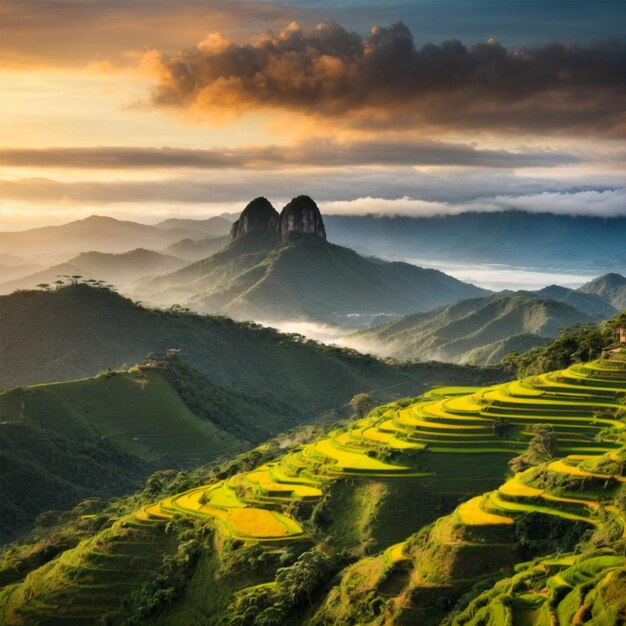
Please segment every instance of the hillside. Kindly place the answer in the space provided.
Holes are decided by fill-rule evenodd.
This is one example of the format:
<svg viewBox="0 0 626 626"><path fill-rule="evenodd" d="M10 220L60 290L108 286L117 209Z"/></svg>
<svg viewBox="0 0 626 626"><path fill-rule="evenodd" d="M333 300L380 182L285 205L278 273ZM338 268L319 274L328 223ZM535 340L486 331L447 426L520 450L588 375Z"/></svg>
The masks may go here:
<svg viewBox="0 0 626 626"><path fill-rule="evenodd" d="M626 277L615 273L609 273L591 281L579 288L579 292L596 295L608 302L618 310L626 309Z"/></svg>
<svg viewBox="0 0 626 626"><path fill-rule="evenodd" d="M470 212L457 215L440 215L428 217L376 216L348 216L330 215L325 218L329 238L338 244L348 246L362 253L389 258L417 260L424 259L468 263L489 263L536 268L562 268L599 269L611 257L615 271L626 272L623 261L624 245L626 238L626 217L611 218L561 215L550 213L532 213L511 210L499 212Z"/></svg>
<svg viewBox="0 0 626 626"><path fill-rule="evenodd" d="M500 378L503 373L496 370L484 371L445 364L421 364L411 367L393 366L354 352L317 344L298 336L289 336L252 324L236 323L227 318L197 315L176 310L164 311L145 308L109 290L80 284L48 292L26 291L0 297L0 378L5 388L47 382L63 381L93 375L108 368L128 367L143 360L147 353L180 347L185 360L216 383L272 402L277 412L310 417L348 402L354 394L365 390L374 391L378 397L389 398L419 391L428 385L452 379L461 384L472 384Z"/></svg>
<svg viewBox="0 0 626 626"><path fill-rule="evenodd" d="M3 479L0 484L0 517L3 521L0 538L4 539L27 529L38 513L54 508L69 506L88 496L120 495L128 492L156 468L193 467L260 442L298 422L290 415L280 414L262 400L219 386L182 362L174 361L168 370L108 371L93 378L16 389L0 394L0 444Z"/></svg>
<svg viewBox="0 0 626 626"><path fill-rule="evenodd" d="M405 263L394 263L363 257L349 249L327 242L322 218L315 203L309 197L301 196L289 202L280 215L265 198L257 198L247 206L231 233L231 243L227 248L209 258L166 276L146 282L138 291L143 298L165 304L183 300L193 309L213 313L224 313L238 319L252 319L270 323L295 320L337 324L355 328L368 326L372 320L381 316L393 317L415 311L423 311L465 298L486 294L485 290L457 280L437 270L419 268Z"/></svg>
<svg viewBox="0 0 626 626"><path fill-rule="evenodd" d="M621 354L528 379L482 388L437 388L417 398L376 407L370 414L311 439L260 447L230 463L189 474L185 487L157 475L138 498L119 502L116 507L90 504L94 514L83 516L88 503L68 515L57 527L58 540L36 534L6 551L0 572L2 617L6 624L93 624L105 616L108 624L256 624L425 624L429 626L521 623L538 626L552 622L564 626L583 611L599 624L618 624L624 610L621 582L626 562L622 552L626 524L624 427L622 396L626 386L626 361ZM62 552L56 559L45 558L44 547ZM503 480L509 460L517 473Z"/></svg>
<svg viewBox="0 0 626 626"><path fill-rule="evenodd" d="M228 236L216 236L198 240L188 239L183 239L166 247L161 251L163 254L170 255L189 261L198 261L214 254L223 248L228 242Z"/></svg>
<svg viewBox="0 0 626 626"><path fill-rule="evenodd" d="M578 323L589 323L602 319L600 314L591 315L565 302L516 294L512 295L500 295L467 300L438 309L429 313L410 315L380 326L344 338L343 343L361 350L405 360L433 359L463 363L486 364L497 364L508 352L524 352L536 346L545 344L552 338L557 338L563 329ZM607 312L606 304L600 303L599 309L602 314Z"/></svg>
<svg viewBox="0 0 626 626"><path fill-rule="evenodd" d="M86 252L79 255L62 264L55 265L45 270L24 276L18 279L0 283L0 293L10 293L17 289L32 289L41 284L48 284L53 286L60 276L66 276L79 275L83 277L101 280L113 284L119 288L129 287L132 283L145 276L171 272L185 265L185 261L177 257L143 249L134 250L118 254L99 252Z"/></svg>

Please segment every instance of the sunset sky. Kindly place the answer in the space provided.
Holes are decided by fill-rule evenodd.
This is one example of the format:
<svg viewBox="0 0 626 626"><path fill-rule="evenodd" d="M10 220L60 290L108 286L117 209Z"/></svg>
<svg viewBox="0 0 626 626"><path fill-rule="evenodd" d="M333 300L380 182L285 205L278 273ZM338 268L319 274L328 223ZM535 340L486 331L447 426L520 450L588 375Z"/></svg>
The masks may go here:
<svg viewBox="0 0 626 626"><path fill-rule="evenodd" d="M261 0L0 0L0 230L15 230L79 219L94 213L150 223L169 217L204 217L237 210L252 197L265 194L277 206L300 192L313 196L326 213L377 213L418 215L509 208L607 216L626 215L626 7L625 1L443 0L265 2Z"/></svg>

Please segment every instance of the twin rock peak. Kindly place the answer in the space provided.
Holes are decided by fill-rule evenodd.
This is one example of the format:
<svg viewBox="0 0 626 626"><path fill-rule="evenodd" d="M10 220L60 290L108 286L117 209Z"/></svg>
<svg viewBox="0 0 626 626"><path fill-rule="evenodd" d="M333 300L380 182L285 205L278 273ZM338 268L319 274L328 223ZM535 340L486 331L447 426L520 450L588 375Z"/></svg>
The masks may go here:
<svg viewBox="0 0 626 626"><path fill-rule="evenodd" d="M233 225L230 232L230 241L233 242L253 230L275 232L280 243L286 244L294 237L304 235L326 240L325 228L319 209L314 201L308 196L302 195L294 198L285 206L280 215L265 197L259 197L251 201L245 208L238 219Z"/></svg>

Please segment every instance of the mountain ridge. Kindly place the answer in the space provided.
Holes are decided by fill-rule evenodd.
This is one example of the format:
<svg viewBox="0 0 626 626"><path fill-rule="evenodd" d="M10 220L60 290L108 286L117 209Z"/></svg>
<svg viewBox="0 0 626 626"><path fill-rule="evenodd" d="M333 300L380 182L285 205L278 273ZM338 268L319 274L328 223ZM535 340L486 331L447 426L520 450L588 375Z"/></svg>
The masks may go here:
<svg viewBox="0 0 626 626"><path fill-rule="evenodd" d="M545 345L549 340L557 337L562 330L574 324L582 324L600 321L617 313L617 309L594 294L581 293L554 286L535 292L514 292L467 300L440 308L428 313L410 315L343 338L343 343L382 355L402 359L434 358L463 363L494 364L499 362L508 348L515 347L514 352L525 351L535 346ZM570 302L583 305L584 309L578 308Z"/></svg>
<svg viewBox="0 0 626 626"><path fill-rule="evenodd" d="M240 319L255 319L269 323L296 320L359 327L367 326L373 318L383 315L392 316L430 308L468 297L489 293L482 289L455 279L437 270L419 268L410 264L363 257L352 250L326 241L324 222L315 202L309 196L298 196L287 204L280 215L265 198L258 198L249 203L239 220L233 224L229 245L214 255L171 274L144 282L137 288L141 297L162 304L171 303L172 297L181 298L190 307L207 313L225 313Z"/></svg>

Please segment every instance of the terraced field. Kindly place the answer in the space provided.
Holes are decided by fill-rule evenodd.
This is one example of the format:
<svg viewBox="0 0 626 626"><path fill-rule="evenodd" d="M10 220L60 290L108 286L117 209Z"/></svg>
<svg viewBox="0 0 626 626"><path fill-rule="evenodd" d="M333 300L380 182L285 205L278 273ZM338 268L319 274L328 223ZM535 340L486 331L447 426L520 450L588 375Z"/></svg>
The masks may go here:
<svg viewBox="0 0 626 626"><path fill-rule="evenodd" d="M617 505L615 497L626 482L626 447L604 455L578 455L547 463L515 475L498 489L466 501L453 512L406 541L388 548L383 555L367 562L361 561L344 572L340 586L329 593L327 603L317 612L321 623L338 622L353 611L358 611L364 623L437 626L459 598L481 580L501 577L492 587L474 599L450 621L444 622L450 626L568 626L572 624L596 626L616 626L626 623L626 559L623 548L626 537L626 509ZM525 533L539 541L532 549L539 554L572 550L578 541L587 537L588 547L582 552L528 561L524 552L530 548L520 539ZM367 614L367 599L376 593L387 602L384 615ZM368 578L362 574L367 563Z"/></svg>
<svg viewBox="0 0 626 626"><path fill-rule="evenodd" d="M621 548L617 553L612 549L626 538L626 511L615 504L614 498L620 487L626 483L626 446L619 451L600 456L572 456L518 474L495 491L477 499L476 509L479 515L474 517L463 515L464 504L456 512L457 519L472 532L486 527L487 519L481 519L480 514L505 516L512 522L529 513L569 522L576 522L595 531L595 536L604 538L592 541L591 548L581 554L573 554L553 559L539 559L516 566L514 575L503 579L473 601L453 621L454 626L477 626L485 624L526 624L530 626L585 624L600 626L623 624L626 620L626 600L623 593L626 586L626 559ZM594 471L594 467L602 467L604 471ZM565 533L566 526L558 526ZM601 546L593 550L594 543Z"/></svg>
<svg viewBox="0 0 626 626"><path fill-rule="evenodd" d="M354 421L348 429L331 432L328 437L295 449L273 462L214 485L198 488L148 507L139 514L158 523L178 514L212 519L224 536L253 541L280 541L306 538L306 533L298 522L281 512L293 501L315 502L322 498L324 487L332 480L350 476L415 479L433 473L424 471L433 455L491 454L498 453L513 455L525 450L532 435L531 426L538 424L551 424L558 435L560 455L590 455L620 449L616 439L626 426L620 419L594 416L600 409L609 412L618 408L620 395L626 392L626 363L622 361L600 360L538 377L485 388L438 388L427 393L415 403L405 407L394 404L381 406L366 418ZM481 516L508 517L516 511L525 510L522 476L488 497L480 506ZM587 519L586 514L563 511L562 515L569 519ZM507 436L498 436L496 424L507 422ZM565 460L566 471L574 471L574 462ZM532 490L526 494L535 500L542 500ZM464 515L477 508L468 506L463 511ZM550 471L558 471L556 464Z"/></svg>
<svg viewBox="0 0 626 626"><path fill-rule="evenodd" d="M558 437L558 459L520 473L500 486L468 500L417 535L355 565L354 576L368 584L354 584L348 567L346 582L320 610L323 623L335 623L374 591L385 598L388 615L398 624L436 624L459 597L487 575L507 570L524 559L516 533L529 519L550 521L558 537L577 537L585 531L598 532L609 529L621 538L626 535L626 520L613 499L626 480L625 425L619 414L626 391L626 360L601 360L545 375L486 388L438 388L413 401L380 406L366 417L311 443L295 447L277 459L213 484L200 486L153 503L120 520L114 526L0 592L0 605L7 607L0 617L10 624L87 624L95 612L120 611L106 588L111 576L130 593L138 577L126 576L135 566L131 555L138 555L141 568L150 569L149 555L170 550L166 528L171 521L210 523L220 541L231 539L246 545L260 544L272 552L293 542L318 542L307 516L298 516L299 507L319 503L339 479L355 485L361 480L409 485L415 494L418 484L439 481L443 473L465 473L471 481L478 473L482 459L488 472L503 476L507 460L525 450L537 424L551 424ZM496 601L469 606L456 623L460 626L509 623L542 626L552 614L570 615L584 605L602 615L603 588L626 567L626 562L604 559L592 566L598 590L592 599L584 577L566 573L572 568L587 568L579 556L551 564L544 574L549 593L518 585L516 576L535 571L532 564L508 580L505 595L516 598L513 603ZM409 501L399 507L408 516ZM422 525L411 520L413 533ZM55 607L65 608L55 617Z"/></svg>
<svg viewBox="0 0 626 626"><path fill-rule="evenodd" d="M0 624L35 624L43 626L80 626L97 623L111 623L103 619L119 620L124 616L122 599L137 591L161 564L163 556L176 550L176 543L166 535L163 527L138 514L124 517L108 529L99 533L92 539L81 542L76 548L64 552L57 558L27 575L20 584L6 587L0 591Z"/></svg>

